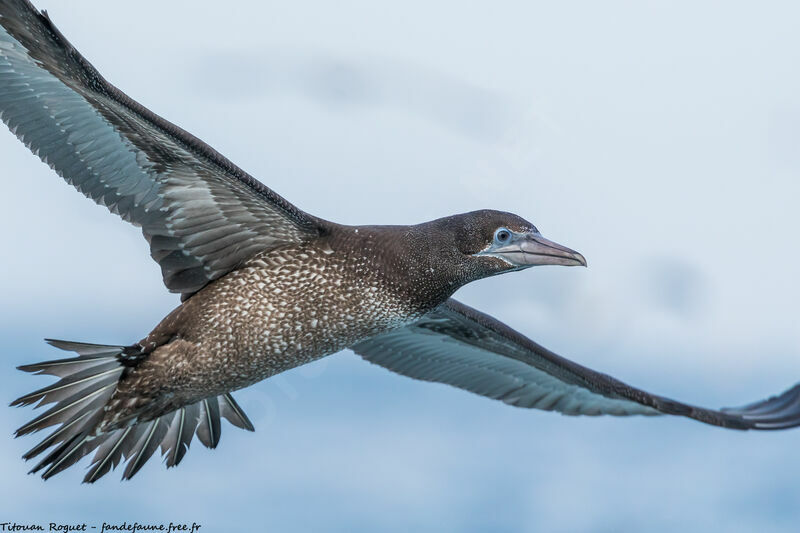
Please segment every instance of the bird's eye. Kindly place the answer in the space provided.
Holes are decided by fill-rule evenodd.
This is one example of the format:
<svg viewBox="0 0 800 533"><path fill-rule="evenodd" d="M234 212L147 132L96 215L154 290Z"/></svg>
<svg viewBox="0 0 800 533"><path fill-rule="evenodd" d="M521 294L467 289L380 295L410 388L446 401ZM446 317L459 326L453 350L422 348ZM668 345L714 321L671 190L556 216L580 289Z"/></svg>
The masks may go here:
<svg viewBox="0 0 800 533"><path fill-rule="evenodd" d="M511 238L511 233L509 229L503 228L499 228L495 233L494 238L495 242L500 244L504 244L508 242Z"/></svg>

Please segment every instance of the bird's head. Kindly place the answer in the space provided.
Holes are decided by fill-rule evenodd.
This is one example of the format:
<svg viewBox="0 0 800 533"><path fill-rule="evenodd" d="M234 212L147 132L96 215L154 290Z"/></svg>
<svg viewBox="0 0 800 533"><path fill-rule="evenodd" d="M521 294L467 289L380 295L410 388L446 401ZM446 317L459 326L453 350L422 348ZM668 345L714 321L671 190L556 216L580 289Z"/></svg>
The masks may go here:
<svg viewBox="0 0 800 533"><path fill-rule="evenodd" d="M520 270L539 265L586 266L586 260L580 253L544 238L533 224L518 216L510 213L491 210L482 210L443 218L427 223L436 226L436 233L443 237L440 247L449 248L450 255L456 259L463 283L506 272Z"/></svg>

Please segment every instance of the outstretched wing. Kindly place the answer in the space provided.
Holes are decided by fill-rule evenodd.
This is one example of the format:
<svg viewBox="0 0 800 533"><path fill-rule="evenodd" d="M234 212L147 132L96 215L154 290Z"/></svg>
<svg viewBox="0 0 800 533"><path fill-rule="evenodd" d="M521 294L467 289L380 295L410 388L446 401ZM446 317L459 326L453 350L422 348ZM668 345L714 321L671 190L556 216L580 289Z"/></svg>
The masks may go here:
<svg viewBox="0 0 800 533"><path fill-rule="evenodd" d="M556 411L569 415L653 415L666 414L686 416L708 424L737 429L784 429L800 425L800 384L778 396L739 408L713 410L692 406L640 390L604 374L589 369L559 356L491 317L451 299L415 324L370 338L351 348L367 360L403 375L417 379L448 384L516 406Z"/></svg>
<svg viewBox="0 0 800 533"><path fill-rule="evenodd" d="M165 286L187 297L260 251L313 238L324 232L324 222L298 209L197 138L146 109L106 81L57 30L45 12L40 13L26 0L0 0L0 117L23 143L83 194L141 228L150 245L151 255L161 265Z"/></svg>

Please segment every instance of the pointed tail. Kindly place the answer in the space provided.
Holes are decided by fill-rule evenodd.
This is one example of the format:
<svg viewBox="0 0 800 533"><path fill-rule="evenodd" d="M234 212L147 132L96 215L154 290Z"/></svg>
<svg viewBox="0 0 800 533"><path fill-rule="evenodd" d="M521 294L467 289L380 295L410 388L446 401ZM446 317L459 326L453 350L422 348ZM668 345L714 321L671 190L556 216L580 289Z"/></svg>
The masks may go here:
<svg viewBox="0 0 800 533"><path fill-rule="evenodd" d="M36 407L56 403L51 408L17 430L17 437L58 425L54 431L24 455L23 459L28 460L52 449L30 472L34 473L43 470L42 476L45 480L62 471L96 449L89 472L83 482L94 482L122 462L128 461L122 479L131 479L160 446L168 467L177 466L184 457L195 434L206 447L215 448L219 441L221 432L220 415L238 427L253 431L253 425L229 393L205 399L150 420L137 421L128 426L103 433L98 429L105 414L104 410L126 368L121 359L125 347L82 343L47 339L48 343L60 349L77 352L78 356L18 367L23 371L57 376L61 379L54 384L18 398L10 405L19 406L37 403Z"/></svg>

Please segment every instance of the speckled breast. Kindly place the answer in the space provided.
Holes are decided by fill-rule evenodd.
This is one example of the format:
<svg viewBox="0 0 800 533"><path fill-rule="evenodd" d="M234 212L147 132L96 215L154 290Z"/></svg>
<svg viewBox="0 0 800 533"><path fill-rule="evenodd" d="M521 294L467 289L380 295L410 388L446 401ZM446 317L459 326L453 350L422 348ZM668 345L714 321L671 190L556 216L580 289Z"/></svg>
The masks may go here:
<svg viewBox="0 0 800 533"><path fill-rule="evenodd" d="M181 337L194 344L190 380L203 386L206 392L216 394L247 386L275 374L343 349L368 336L413 322L427 311L412 306L391 289L391 283L372 265L360 258L314 247L302 247L269 251L256 256L240 268L208 286L184 304L181 314Z"/></svg>

